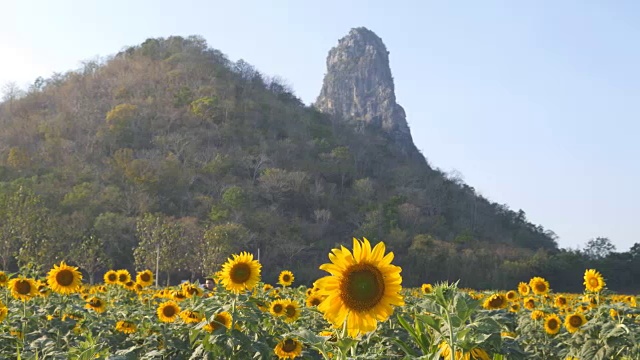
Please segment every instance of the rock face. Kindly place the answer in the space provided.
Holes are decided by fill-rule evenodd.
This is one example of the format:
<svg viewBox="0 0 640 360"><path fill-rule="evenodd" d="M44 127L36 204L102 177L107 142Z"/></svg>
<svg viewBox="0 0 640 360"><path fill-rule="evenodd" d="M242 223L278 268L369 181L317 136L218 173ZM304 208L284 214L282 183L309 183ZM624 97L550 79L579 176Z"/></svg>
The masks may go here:
<svg viewBox="0 0 640 360"><path fill-rule="evenodd" d="M339 40L338 45L330 50L327 60L327 71L320 94L316 101L315 105L320 111L334 115L347 121L357 121L362 122L368 126L379 128L386 132L392 140L405 150L415 149L407 122L404 109L396 103L393 80L389 64L389 53L381 39L373 32L363 27L352 29L348 35Z"/></svg>

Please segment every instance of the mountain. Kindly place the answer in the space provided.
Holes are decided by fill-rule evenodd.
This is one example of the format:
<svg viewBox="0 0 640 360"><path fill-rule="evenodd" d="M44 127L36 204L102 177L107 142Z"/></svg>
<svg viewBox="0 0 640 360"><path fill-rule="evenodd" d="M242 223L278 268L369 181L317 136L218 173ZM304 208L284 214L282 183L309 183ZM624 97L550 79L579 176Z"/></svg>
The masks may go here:
<svg viewBox="0 0 640 360"><path fill-rule="evenodd" d="M320 94L315 104L318 109L326 113L337 116L342 119L381 129L384 133L388 134L391 141L414 156L417 152L411 136L404 109L396 102L394 82L391 73L387 48L379 37L374 33L366 28L360 27L351 30L348 35L339 40L339 45L330 50L327 60L327 71Z"/></svg>
<svg viewBox="0 0 640 360"><path fill-rule="evenodd" d="M538 272L542 263L558 250L553 233L529 222L523 210L516 212L481 196L471 187L431 166L413 144L402 107L396 103L387 50L379 37L362 27L351 31L329 54L327 75L316 104L306 107L287 86L263 74L243 60L233 62L198 36L151 39L127 48L101 62L88 61L79 69L36 81L23 95L15 94L0 104L0 259L5 270L28 265L42 270L63 259L80 266L91 276L100 276L107 268L155 269L157 259L163 280L212 274L230 253L246 250L260 256L266 281L274 282L281 269L293 270L298 283L308 283L323 273L317 269L333 246L364 236L375 242L384 240L402 267L405 284L460 278L470 286L504 287Z"/></svg>

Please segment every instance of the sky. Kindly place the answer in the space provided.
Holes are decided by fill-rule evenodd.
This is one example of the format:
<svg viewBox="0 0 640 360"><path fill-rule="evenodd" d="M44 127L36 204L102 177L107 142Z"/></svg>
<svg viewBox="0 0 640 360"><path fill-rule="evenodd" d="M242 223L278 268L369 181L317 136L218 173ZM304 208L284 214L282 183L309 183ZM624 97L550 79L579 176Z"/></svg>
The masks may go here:
<svg viewBox="0 0 640 360"><path fill-rule="evenodd" d="M136 45L151 37L200 35L234 61L242 58L265 74L283 78L307 105L318 96L326 69L326 54L351 28L365 26L381 37L388 49L398 102L404 107L415 144L433 167L457 174L485 198L525 212L529 220L557 233L560 247L580 249L591 237L608 236L620 252L640 241L640 228L637 217L640 213L640 62L640 2L580 0L550 1L400 1L346 0L304 1L117 1L10 1L3 1L0 17L0 85L12 81L24 88L38 77L79 69L82 61L112 55L127 46Z"/></svg>

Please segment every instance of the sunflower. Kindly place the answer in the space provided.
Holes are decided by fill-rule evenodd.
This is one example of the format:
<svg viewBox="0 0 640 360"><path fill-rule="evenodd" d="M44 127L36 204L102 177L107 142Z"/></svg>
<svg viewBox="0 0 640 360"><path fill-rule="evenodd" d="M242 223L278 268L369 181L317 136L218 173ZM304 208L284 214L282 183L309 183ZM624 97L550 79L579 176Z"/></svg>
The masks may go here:
<svg viewBox="0 0 640 360"><path fill-rule="evenodd" d="M120 284L126 289L130 291L135 291L136 289L136 284L134 281L130 280L123 284Z"/></svg>
<svg viewBox="0 0 640 360"><path fill-rule="evenodd" d="M619 312L615 309L611 308L609 311L609 314L612 319L617 320L615 319L619 317Z"/></svg>
<svg viewBox="0 0 640 360"><path fill-rule="evenodd" d="M558 333L561 327L562 322L560 318L555 314L548 314L544 319L544 328L546 333L550 335L554 335Z"/></svg>
<svg viewBox="0 0 640 360"><path fill-rule="evenodd" d="M198 286L194 284L188 283L184 283L187 284L182 286L182 290L188 298L190 298L196 296L202 296L204 292L203 293L203 289Z"/></svg>
<svg viewBox="0 0 640 360"><path fill-rule="evenodd" d="M582 313L577 312L567 316L565 319L564 325L569 332L572 333L576 332L579 328L587 322L586 318L585 317Z"/></svg>
<svg viewBox="0 0 640 360"><path fill-rule="evenodd" d="M527 309L531 310L535 309L536 305L535 299L532 297L526 297L523 302L523 306Z"/></svg>
<svg viewBox="0 0 640 360"><path fill-rule="evenodd" d="M272 289L273 289L273 286L270 284L264 284L263 287L263 292L267 292Z"/></svg>
<svg viewBox="0 0 640 360"><path fill-rule="evenodd" d="M7 285L8 281L8 277L4 271L0 271L0 287L3 287Z"/></svg>
<svg viewBox="0 0 640 360"><path fill-rule="evenodd" d="M545 314L543 311L539 310L536 310L530 313L532 314L530 315L532 320L538 320L543 319L545 318Z"/></svg>
<svg viewBox="0 0 640 360"><path fill-rule="evenodd" d="M88 299L86 304L85 305L85 309L90 309L96 311L97 313L101 313L105 311L106 306L105 302L101 299L95 296Z"/></svg>
<svg viewBox="0 0 640 360"><path fill-rule="evenodd" d="M549 290L549 285L548 281L541 277L534 277L530 280L529 285L529 286L535 295L542 295L546 294Z"/></svg>
<svg viewBox="0 0 640 360"><path fill-rule="evenodd" d="M269 310L272 315L277 316L281 316L285 315L285 307L287 304L286 300L273 300L269 306Z"/></svg>
<svg viewBox="0 0 640 360"><path fill-rule="evenodd" d="M122 270L117 270L116 275L117 273L117 283L123 285L130 281L131 281L131 276L128 270L124 269L120 269Z"/></svg>
<svg viewBox="0 0 640 360"><path fill-rule="evenodd" d="M604 278L599 272L594 269L589 269L585 271L584 278L584 284L587 291L594 292L600 292L604 288L605 284Z"/></svg>
<svg viewBox="0 0 640 360"><path fill-rule="evenodd" d="M220 328L225 327L228 329L230 329L232 322L232 318L231 314L225 311L219 313L214 316L213 321L209 322L204 326L204 330L209 332L213 332Z"/></svg>
<svg viewBox="0 0 640 360"><path fill-rule="evenodd" d="M423 294L428 294L432 292L433 290L433 288L431 284L422 284L421 289Z"/></svg>
<svg viewBox="0 0 640 360"><path fill-rule="evenodd" d="M313 294L313 288L308 288L305 292L306 296L309 296Z"/></svg>
<svg viewBox="0 0 640 360"><path fill-rule="evenodd" d="M37 287L34 280L32 279L21 277L20 277L9 280L8 285L12 295L15 299L22 300L28 300L37 295Z"/></svg>
<svg viewBox="0 0 640 360"><path fill-rule="evenodd" d="M181 301L185 300L189 297L181 290L177 290L172 293L171 296L172 299L180 302Z"/></svg>
<svg viewBox="0 0 640 360"><path fill-rule="evenodd" d="M286 287L291 286L294 280L294 276L292 272L287 270L285 270L280 273L278 280L278 283L284 287Z"/></svg>
<svg viewBox="0 0 640 360"><path fill-rule="evenodd" d="M474 348L470 351L469 356L470 354L470 359L477 360L491 360L491 359L486 351L482 349L478 348Z"/></svg>
<svg viewBox="0 0 640 360"><path fill-rule="evenodd" d="M444 358L445 359L450 359L452 354L452 350L450 346L446 341L442 341L438 346L440 350L440 357ZM463 356L462 352L461 351L457 349L455 353L455 359L457 360L461 360Z"/></svg>
<svg viewBox="0 0 640 360"><path fill-rule="evenodd" d="M521 296L525 296L529 295L530 291L530 288L528 284L524 282L520 282L518 285L518 291Z"/></svg>
<svg viewBox="0 0 640 360"><path fill-rule="evenodd" d="M105 293L107 289L106 286L102 285L97 285L99 286L95 286L91 287L90 292L91 294L104 293Z"/></svg>
<svg viewBox="0 0 640 360"><path fill-rule="evenodd" d="M166 301L158 306L157 311L158 318L163 322L173 322L178 316L181 310L179 306L175 302L171 301Z"/></svg>
<svg viewBox="0 0 640 360"><path fill-rule="evenodd" d="M554 302L555 306L559 308L563 308L567 307L568 303L568 301L566 297L562 295L557 295L555 298Z"/></svg>
<svg viewBox="0 0 640 360"><path fill-rule="evenodd" d="M301 356L302 350L302 344L295 339L290 338L286 338L278 343L274 350L279 359L294 359L299 356Z"/></svg>
<svg viewBox="0 0 640 360"><path fill-rule="evenodd" d="M483 303L483 308L490 310L502 309L506 307L508 304L507 298L504 294L500 293L497 293L492 295L485 299Z"/></svg>
<svg viewBox="0 0 640 360"><path fill-rule="evenodd" d="M137 273L136 278L136 282L144 287L150 286L152 285L154 280L153 273L149 270L148 269Z"/></svg>
<svg viewBox="0 0 640 360"><path fill-rule="evenodd" d="M4 304L0 303L0 322L1 322L6 318L8 313L8 309Z"/></svg>
<svg viewBox="0 0 640 360"><path fill-rule="evenodd" d="M513 332L504 331L500 333L501 337L510 338L515 338L517 335Z"/></svg>
<svg viewBox="0 0 640 360"><path fill-rule="evenodd" d="M220 280L226 289L235 293L239 293L245 289L250 290L260 281L261 264L257 260L253 260L253 255L246 252L243 252L238 255L236 254L232 255L222 267L219 277Z"/></svg>
<svg viewBox="0 0 640 360"><path fill-rule="evenodd" d="M9 335L12 336L13 336L21 340L23 340L23 333L22 331L15 328L13 328L9 331Z"/></svg>
<svg viewBox="0 0 640 360"><path fill-rule="evenodd" d="M45 283L39 280L35 280L36 291L38 296L45 297L49 296L51 292L51 288L47 287Z"/></svg>
<svg viewBox="0 0 640 360"><path fill-rule="evenodd" d="M509 310L510 312L517 313L520 309L520 304L517 302L515 302L510 305Z"/></svg>
<svg viewBox="0 0 640 360"><path fill-rule="evenodd" d="M336 327L341 327L346 322L348 335L354 337L361 333L371 332L376 329L377 321L385 321L393 312L392 305L401 306L405 304L401 293L401 267L391 265L394 256L392 252L385 255L385 245L382 241L372 249L369 242L365 237L362 241L353 238L353 253L344 247L340 249L333 249L329 256L331 263L321 265L320 269L329 272L331 276L325 276L315 282L319 288L318 294L326 297L317 308L324 313L324 317Z"/></svg>
<svg viewBox="0 0 640 360"><path fill-rule="evenodd" d="M180 318L186 323L189 324L199 323L203 319L203 315L201 313L189 310L184 310L179 313Z"/></svg>
<svg viewBox="0 0 640 360"><path fill-rule="evenodd" d="M306 306L309 307L313 307L317 306L322 302L323 298L320 296L316 294L310 294L306 299Z"/></svg>
<svg viewBox="0 0 640 360"><path fill-rule="evenodd" d="M629 306L634 307L638 306L637 305L636 298L635 296L625 296L624 301L625 302L629 304Z"/></svg>
<svg viewBox="0 0 640 360"><path fill-rule="evenodd" d="M132 322L124 320L123 320L116 322L116 330L123 333L128 334L134 333L136 330L136 325Z"/></svg>
<svg viewBox="0 0 640 360"><path fill-rule="evenodd" d="M65 295L77 292L81 284L82 276L77 267L69 266L63 261L59 265L54 265L54 268L49 271L47 277L47 281L49 286L54 292Z"/></svg>
<svg viewBox="0 0 640 360"><path fill-rule="evenodd" d="M511 290L507 292L506 295L507 300L511 302L518 300L518 293L516 292L517 291Z"/></svg>
<svg viewBox="0 0 640 360"><path fill-rule="evenodd" d="M103 277L105 284L116 284L118 281L118 275L116 271L114 270L110 270L106 272Z"/></svg>
<svg viewBox="0 0 640 360"><path fill-rule="evenodd" d="M295 301L287 301L284 311L285 317L285 321L289 323L295 322L300 316L301 312L298 303Z"/></svg>

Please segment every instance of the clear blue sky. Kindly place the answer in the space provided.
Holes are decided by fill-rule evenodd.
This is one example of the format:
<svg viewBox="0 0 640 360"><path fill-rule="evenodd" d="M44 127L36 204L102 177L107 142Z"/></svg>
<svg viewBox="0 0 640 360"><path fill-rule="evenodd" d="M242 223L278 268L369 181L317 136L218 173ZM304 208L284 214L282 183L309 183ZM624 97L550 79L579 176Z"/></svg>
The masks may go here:
<svg viewBox="0 0 640 360"><path fill-rule="evenodd" d="M561 247L581 247L589 238L608 235L619 250L627 250L634 242L640 242L638 220L640 213L640 49L640 2L636 1L484 1L363 1L64 1L4 1L0 15L0 84L13 80L23 86L38 77L78 68L81 60L114 54L125 46L139 44L147 38L198 34L233 60L243 58L264 73L284 77L307 104L314 101L320 89L328 50L353 27L365 26L377 33L387 45L399 103L405 108L414 141L433 166L462 173L465 181L491 200L524 210L530 220L558 233Z"/></svg>

